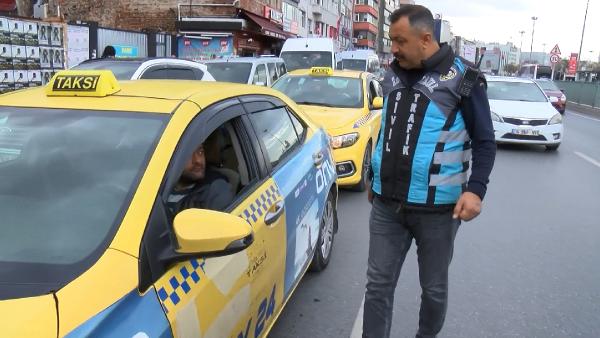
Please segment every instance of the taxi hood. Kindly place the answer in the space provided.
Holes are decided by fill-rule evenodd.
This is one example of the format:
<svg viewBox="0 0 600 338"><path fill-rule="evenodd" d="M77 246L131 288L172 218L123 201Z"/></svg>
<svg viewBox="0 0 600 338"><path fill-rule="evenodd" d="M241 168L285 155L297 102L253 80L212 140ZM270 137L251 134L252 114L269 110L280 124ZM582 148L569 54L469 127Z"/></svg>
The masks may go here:
<svg viewBox="0 0 600 338"><path fill-rule="evenodd" d="M0 301L0 337L57 337L58 330L57 319L57 306L53 294L43 295L44 296L6 300Z"/></svg>
<svg viewBox="0 0 600 338"><path fill-rule="evenodd" d="M328 107L308 105L301 105L302 108L311 119L321 125L327 130L339 129L345 127L352 126L356 121L360 119L363 114L363 108L348 108Z"/></svg>

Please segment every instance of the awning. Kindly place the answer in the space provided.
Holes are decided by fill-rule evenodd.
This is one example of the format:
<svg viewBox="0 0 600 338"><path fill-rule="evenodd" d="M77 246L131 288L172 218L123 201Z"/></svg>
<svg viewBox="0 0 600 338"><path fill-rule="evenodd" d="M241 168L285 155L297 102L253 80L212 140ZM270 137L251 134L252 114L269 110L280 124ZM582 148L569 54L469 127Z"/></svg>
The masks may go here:
<svg viewBox="0 0 600 338"><path fill-rule="evenodd" d="M265 18L252 13L246 11L242 11L242 14L261 28L261 33L267 36L272 37L278 39L284 40L290 37L295 37L295 34L290 33L283 31L283 29L279 27L274 23Z"/></svg>

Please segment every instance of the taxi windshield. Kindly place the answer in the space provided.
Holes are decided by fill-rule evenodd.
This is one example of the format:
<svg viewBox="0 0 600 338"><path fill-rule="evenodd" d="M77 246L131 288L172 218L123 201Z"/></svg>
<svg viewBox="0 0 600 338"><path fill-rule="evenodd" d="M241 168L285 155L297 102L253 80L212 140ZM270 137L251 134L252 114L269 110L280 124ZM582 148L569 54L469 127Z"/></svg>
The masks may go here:
<svg viewBox="0 0 600 338"><path fill-rule="evenodd" d="M141 61L113 60L104 60L102 61L84 62L72 68L72 69L77 70L108 70L112 71L116 78L121 81L124 80L130 80L142 63Z"/></svg>
<svg viewBox="0 0 600 338"><path fill-rule="evenodd" d="M363 104L362 83L360 79L330 76L308 76L285 76L274 84L273 88L278 90L290 97L298 104L309 105L317 105L330 107L351 108L362 108Z"/></svg>
<svg viewBox="0 0 600 338"><path fill-rule="evenodd" d="M168 117L161 114L96 112L92 111L0 107L0 232L0 299L46 293L65 284L87 269L106 249L121 221Z"/></svg>

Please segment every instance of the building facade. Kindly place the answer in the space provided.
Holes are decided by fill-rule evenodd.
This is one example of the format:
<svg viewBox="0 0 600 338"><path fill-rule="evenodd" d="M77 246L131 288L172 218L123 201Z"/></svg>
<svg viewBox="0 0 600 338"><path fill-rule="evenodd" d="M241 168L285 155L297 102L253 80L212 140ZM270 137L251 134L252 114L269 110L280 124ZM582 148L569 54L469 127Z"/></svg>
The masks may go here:
<svg viewBox="0 0 600 338"><path fill-rule="evenodd" d="M376 44L379 33L379 0L355 0L354 5L353 43L356 49L367 49L376 50L377 46Z"/></svg>

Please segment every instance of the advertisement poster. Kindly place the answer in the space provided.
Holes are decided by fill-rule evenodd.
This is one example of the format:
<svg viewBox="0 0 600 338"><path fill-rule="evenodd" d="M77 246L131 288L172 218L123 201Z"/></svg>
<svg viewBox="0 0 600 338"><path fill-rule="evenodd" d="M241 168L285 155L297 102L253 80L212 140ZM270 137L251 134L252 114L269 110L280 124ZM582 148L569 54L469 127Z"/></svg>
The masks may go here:
<svg viewBox="0 0 600 338"><path fill-rule="evenodd" d="M73 67L89 59L89 27L77 26L69 25L67 28L67 39L68 51L67 53L68 57L66 67L69 68Z"/></svg>
<svg viewBox="0 0 600 338"><path fill-rule="evenodd" d="M192 39L184 37L180 37L178 40L178 54L180 58L193 60L197 61L204 60L217 59L227 57L233 55L233 37L202 39Z"/></svg>
<svg viewBox="0 0 600 338"><path fill-rule="evenodd" d="M63 46L63 27L60 25L52 25L51 27L50 44L53 46L59 47Z"/></svg>
<svg viewBox="0 0 600 338"><path fill-rule="evenodd" d="M578 64L577 66L578 53L571 53L571 55L569 59L567 71L567 76L574 76L576 75Z"/></svg>
<svg viewBox="0 0 600 338"><path fill-rule="evenodd" d="M54 71L59 70L64 68L64 49L60 48L53 48L53 53L50 55L53 55L52 60L52 67Z"/></svg>
<svg viewBox="0 0 600 338"><path fill-rule="evenodd" d="M38 35L38 41L40 46L48 46L50 45L51 27L50 25L46 24L39 24Z"/></svg>

